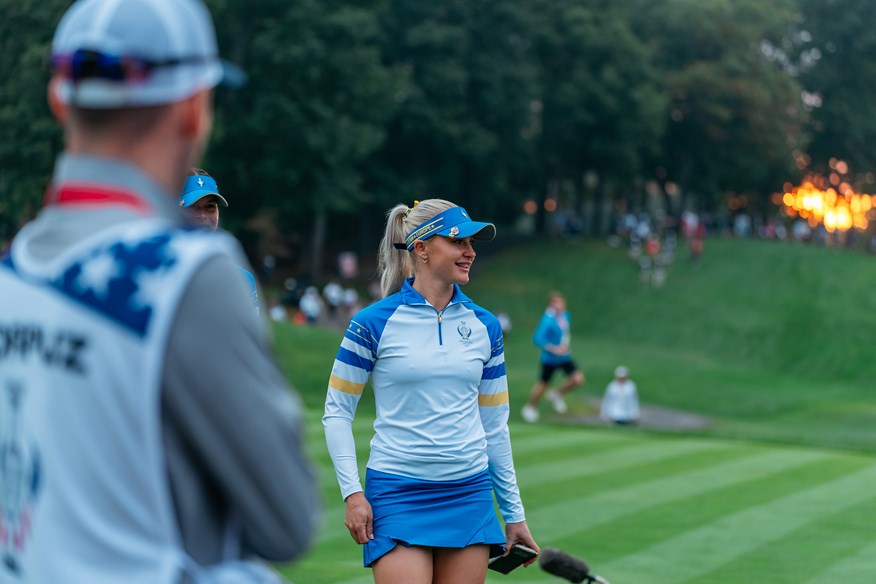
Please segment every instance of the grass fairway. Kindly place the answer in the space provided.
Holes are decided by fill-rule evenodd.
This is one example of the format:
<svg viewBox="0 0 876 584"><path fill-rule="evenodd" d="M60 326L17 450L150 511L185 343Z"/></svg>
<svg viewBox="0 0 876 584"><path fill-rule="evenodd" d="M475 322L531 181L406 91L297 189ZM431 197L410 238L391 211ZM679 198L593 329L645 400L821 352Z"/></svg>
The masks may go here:
<svg viewBox="0 0 876 584"><path fill-rule="evenodd" d="M513 449L528 520L539 545L558 547L582 558L614 584L715 584L744 582L873 584L876 580L876 413L872 359L876 261L871 257L775 243L709 240L701 267L688 266L682 255L670 269L667 286L659 291L642 287L625 252L597 243L529 246L482 259L466 292L489 310L508 310L515 325L505 342L511 394ZM525 425L518 413L537 371L537 354L529 338L551 288L567 293L573 320L574 354L587 373L587 383L571 403L573 413L590 413L617 363L628 365L646 403L706 414L715 423L696 434L568 425L543 408L544 423ZM361 551L343 527L343 507L321 433L320 416L326 381L341 333L279 325L276 347L308 410L309 448L320 470L324 495L324 521L314 550L284 573L298 584L345 584L373 582L370 571L361 568ZM365 462L374 406L367 390L355 426L361 465ZM504 576L490 574L488 582L561 582L533 567Z"/></svg>

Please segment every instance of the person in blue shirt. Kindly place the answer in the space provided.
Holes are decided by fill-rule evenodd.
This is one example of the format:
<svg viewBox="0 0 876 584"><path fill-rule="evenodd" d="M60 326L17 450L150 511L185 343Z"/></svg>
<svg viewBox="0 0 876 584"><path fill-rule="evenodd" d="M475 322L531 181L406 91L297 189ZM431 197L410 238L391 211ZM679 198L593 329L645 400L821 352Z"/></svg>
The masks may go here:
<svg viewBox="0 0 876 584"><path fill-rule="evenodd" d="M568 409L564 396L585 382L584 374L573 361L570 346L571 336L569 315L567 310L565 297L558 292L551 292L549 303L533 336L533 343L541 349L541 376L531 391L528 402L522 407L521 415L526 422L536 422L539 418L538 404L546 393L557 413L565 413ZM548 390L551 379L558 368L562 369L567 376L566 380L558 389Z"/></svg>
<svg viewBox="0 0 876 584"><path fill-rule="evenodd" d="M185 210L191 223L195 226L213 231L218 231L220 217L219 206L228 207L228 202L219 192L215 179L204 170L199 168L192 168L191 173L186 179L179 201L179 206ZM260 303L257 284L252 272L240 266L240 270L250 292L250 299L257 313L260 313Z"/></svg>
<svg viewBox="0 0 876 584"><path fill-rule="evenodd" d="M375 583L484 584L489 559L506 553L514 543L539 550L528 529L516 479L508 428L509 405L501 326L496 317L463 294L460 286L468 283L475 258L474 241L493 239L496 230L492 224L473 221L464 209L441 199L429 199L409 206L401 204L390 210L379 256L382 299L355 314L346 330L329 379L323 420L327 444L346 506L345 524L354 540L363 546L364 566L372 568ZM363 489L359 474L351 422L367 382L371 381L377 411ZM494 494L506 526L503 534L493 503Z"/></svg>

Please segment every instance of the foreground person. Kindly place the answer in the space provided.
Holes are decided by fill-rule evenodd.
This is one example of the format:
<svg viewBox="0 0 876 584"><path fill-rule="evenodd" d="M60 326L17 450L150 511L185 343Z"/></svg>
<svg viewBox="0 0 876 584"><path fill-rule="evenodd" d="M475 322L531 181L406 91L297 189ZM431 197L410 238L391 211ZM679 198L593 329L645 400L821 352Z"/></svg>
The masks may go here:
<svg viewBox="0 0 876 584"><path fill-rule="evenodd" d="M318 512L316 480L304 452L301 408L271 355L267 328L254 312L237 264L243 260L238 244L229 236L189 228L177 202L185 175L202 154L212 126L212 88L223 78L210 15L197 0L78 0L63 17L53 40L49 102L65 133L65 145L39 216L21 230L0 262L0 490L0 582L33 583L217 584L279 582L279 577L264 561L289 561L300 556L313 540Z"/></svg>

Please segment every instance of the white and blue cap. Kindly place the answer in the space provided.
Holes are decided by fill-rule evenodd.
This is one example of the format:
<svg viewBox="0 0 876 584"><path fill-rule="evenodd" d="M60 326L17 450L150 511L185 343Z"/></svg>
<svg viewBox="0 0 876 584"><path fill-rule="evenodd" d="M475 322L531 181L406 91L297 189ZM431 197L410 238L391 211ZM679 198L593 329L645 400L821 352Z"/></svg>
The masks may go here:
<svg viewBox="0 0 876 584"><path fill-rule="evenodd" d="M61 77L57 86L57 96L62 103L90 109L116 109L167 104L183 100L202 90L213 88L221 82L240 86L246 78L244 73L219 59L215 32L209 12L200 0L77 0L66 12L56 30L51 49L51 63L55 75Z"/></svg>
<svg viewBox="0 0 876 584"><path fill-rule="evenodd" d="M190 175L186 180L179 201L179 206L185 208L189 207L204 197L212 195L217 197L222 206L228 207L228 203L219 192L217 183L212 177L205 175Z"/></svg>
<svg viewBox="0 0 876 584"><path fill-rule="evenodd" d="M406 236L404 243L395 243L394 246L399 249L413 250L414 245L417 240L424 240L436 235L457 239L472 237L479 240L490 241L496 236L495 224L473 221L463 207L451 207L419 225Z"/></svg>

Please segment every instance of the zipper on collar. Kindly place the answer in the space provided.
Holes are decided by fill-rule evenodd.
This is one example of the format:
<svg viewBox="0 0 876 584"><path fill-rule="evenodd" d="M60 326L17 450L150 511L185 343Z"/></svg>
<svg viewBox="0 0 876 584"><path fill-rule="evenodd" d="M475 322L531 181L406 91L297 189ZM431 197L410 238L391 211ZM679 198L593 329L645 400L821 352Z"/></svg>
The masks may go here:
<svg viewBox="0 0 876 584"><path fill-rule="evenodd" d="M443 315L443 311L438 311L438 326L439 346L443 347L442 324Z"/></svg>

